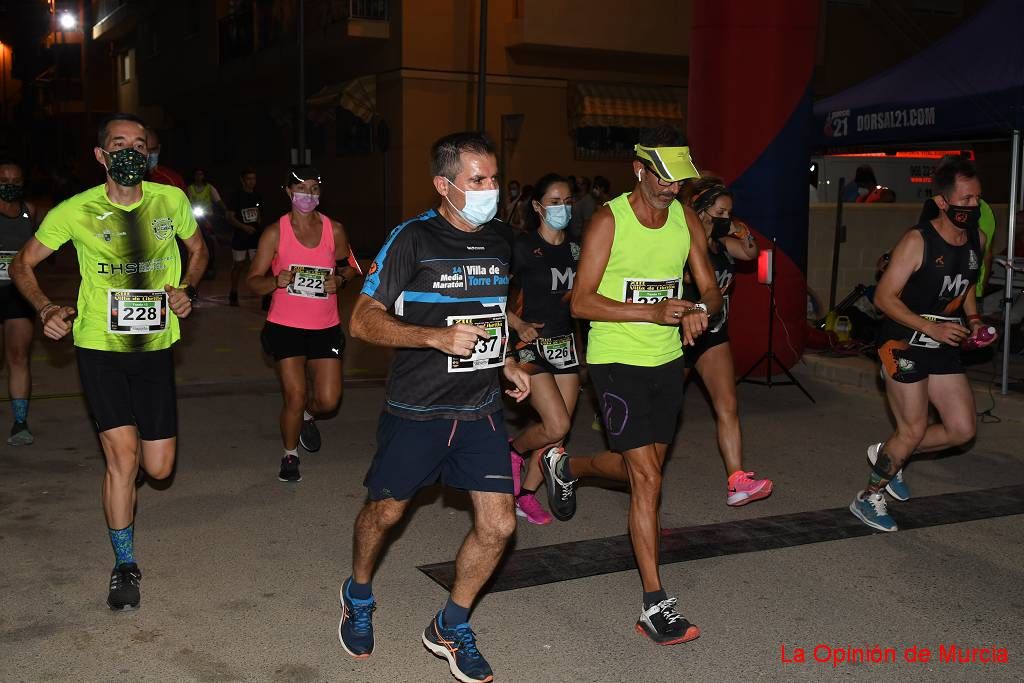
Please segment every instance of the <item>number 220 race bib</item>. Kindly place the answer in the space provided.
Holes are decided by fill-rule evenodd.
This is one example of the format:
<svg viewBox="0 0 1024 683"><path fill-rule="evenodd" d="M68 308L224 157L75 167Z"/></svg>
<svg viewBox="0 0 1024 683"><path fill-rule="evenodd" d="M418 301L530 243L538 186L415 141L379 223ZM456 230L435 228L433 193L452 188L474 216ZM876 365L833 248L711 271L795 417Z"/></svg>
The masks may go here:
<svg viewBox="0 0 1024 683"><path fill-rule="evenodd" d="M680 279L663 279L625 278L624 283L624 290L623 299L625 303L652 304L671 298L679 298L680 286Z"/></svg>

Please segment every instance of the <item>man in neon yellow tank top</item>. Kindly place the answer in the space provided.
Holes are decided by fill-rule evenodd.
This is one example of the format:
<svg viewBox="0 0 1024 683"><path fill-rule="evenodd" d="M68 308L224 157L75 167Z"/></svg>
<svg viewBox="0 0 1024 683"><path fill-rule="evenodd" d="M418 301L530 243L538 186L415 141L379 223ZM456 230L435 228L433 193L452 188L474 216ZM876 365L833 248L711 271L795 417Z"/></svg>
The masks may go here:
<svg viewBox="0 0 1024 683"><path fill-rule="evenodd" d="M46 337L57 340L72 332L82 387L107 462L101 497L115 557L107 601L111 610L133 609L139 606L141 573L134 556L135 480L141 463L149 477L162 480L171 474L175 458L177 421L172 346L180 337L178 318L189 316L196 293L191 283L199 282L208 258L185 194L177 187L142 181L147 168L146 132L142 121L131 114L115 114L101 125L94 156L107 172L106 182L63 201L48 213L40 228L16 256L10 271L17 287L39 313ZM76 249L82 278L76 308L52 302L39 287L34 268L69 240ZM189 258L184 276L177 240L184 242Z"/></svg>
<svg viewBox="0 0 1024 683"><path fill-rule="evenodd" d="M631 490L629 518L630 535L643 585L643 608L635 630L664 646L697 638L700 630L681 616L661 585L658 567L659 524L658 515L663 462L674 436L683 398L682 342L689 344L706 330L709 314L716 314L723 303L706 250L706 239L696 213L675 200L682 180L699 176L677 131L666 127L647 132L637 147L632 171L638 180L634 191L612 200L596 212L588 225L572 294L572 315L592 321L587 351L588 369L599 399L611 451L591 458L570 458L557 448L543 454L550 508L561 520L572 516L575 509L574 487L577 476L597 476L629 482ZM681 299L683 269L688 263L702 297L698 303Z"/></svg>

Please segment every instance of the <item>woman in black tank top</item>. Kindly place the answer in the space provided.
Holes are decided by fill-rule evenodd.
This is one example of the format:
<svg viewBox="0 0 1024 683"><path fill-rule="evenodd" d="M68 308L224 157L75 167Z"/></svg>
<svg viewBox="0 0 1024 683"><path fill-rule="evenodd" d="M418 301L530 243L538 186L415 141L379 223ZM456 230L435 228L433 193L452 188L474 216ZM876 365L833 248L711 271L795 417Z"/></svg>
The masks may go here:
<svg viewBox="0 0 1024 683"><path fill-rule="evenodd" d="M755 478L754 472L746 471L743 464L742 441L735 386L735 372L728 334L729 295L735 270L734 260L748 261L757 258L758 248L749 229L732 217L733 201L732 194L719 178L706 177L697 181L688 189L686 202L696 211L708 240L708 252L724 301L720 317L710 320L708 329L692 346L684 349L686 364L684 382L695 368L707 389L716 414L716 429L720 453L727 471L727 505L740 506L769 496L774 488L772 480ZM693 290L683 296L694 301L699 298L687 272L685 287Z"/></svg>
<svg viewBox="0 0 1024 683"><path fill-rule="evenodd" d="M24 177L22 168L14 162L0 161L0 323L2 323L6 362L9 369L8 386L13 415L13 423L7 443L15 446L31 444L34 439L26 424L31 387L30 355L34 331L35 310L19 293L10 278L9 268L14 256L33 234L37 224L35 208L23 200Z"/></svg>

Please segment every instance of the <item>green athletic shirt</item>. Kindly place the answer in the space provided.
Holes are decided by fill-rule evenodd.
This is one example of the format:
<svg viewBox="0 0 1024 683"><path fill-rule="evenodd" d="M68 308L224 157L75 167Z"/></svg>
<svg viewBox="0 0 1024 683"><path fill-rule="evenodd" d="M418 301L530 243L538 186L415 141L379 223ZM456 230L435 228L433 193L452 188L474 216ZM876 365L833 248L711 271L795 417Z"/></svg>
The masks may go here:
<svg viewBox="0 0 1024 683"><path fill-rule="evenodd" d="M82 279L77 302L78 314L73 323L74 344L82 348L107 351L149 351L167 349L180 338L178 318L167 307L159 310L159 295L124 295L111 297L110 290L162 290L165 284L178 287L181 276L181 261L175 236L187 239L196 232L197 226L185 193L173 186L142 182L142 199L128 207L115 204L107 197L105 185L93 187L64 201L49 212L35 235L39 242L54 251L70 240L76 249ZM163 331L130 334L109 331L112 326L116 329L151 329L163 326ZM142 318L141 322L129 322L133 314ZM131 302L113 305L119 298ZM152 309L128 311L134 307ZM154 314L148 321L144 313Z"/></svg>
<svg viewBox="0 0 1024 683"><path fill-rule="evenodd" d="M979 204L980 210L979 229L986 237L986 242L984 250L984 255L988 255L991 250L996 227L995 216L989 204L983 200L979 200ZM987 269L983 258L976 286L976 297L980 299L983 295L983 288L987 275Z"/></svg>
<svg viewBox="0 0 1024 683"><path fill-rule="evenodd" d="M607 203L614 216L614 237L607 265L597 291L601 295L616 301L641 304L652 304L667 298L681 298L683 271L690 247L690 237L681 205L674 200L669 206L667 220L662 227L654 229L643 226L636 217L625 193ZM612 322L592 321L588 340L587 362L595 364L614 363L648 367L659 366L679 358L683 353L679 326L639 322Z"/></svg>

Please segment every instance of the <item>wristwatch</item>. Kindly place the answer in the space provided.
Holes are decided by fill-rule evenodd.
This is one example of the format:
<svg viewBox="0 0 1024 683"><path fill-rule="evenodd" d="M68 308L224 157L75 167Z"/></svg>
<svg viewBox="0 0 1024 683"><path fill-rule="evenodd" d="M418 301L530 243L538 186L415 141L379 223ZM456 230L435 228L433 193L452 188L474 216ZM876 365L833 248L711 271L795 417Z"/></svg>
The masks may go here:
<svg viewBox="0 0 1024 683"><path fill-rule="evenodd" d="M186 284L183 288L191 303L198 297L198 292L196 288L190 284Z"/></svg>
<svg viewBox="0 0 1024 683"><path fill-rule="evenodd" d="M702 302L698 302L694 305L692 310L702 311L705 315L709 315L708 309L706 304Z"/></svg>

